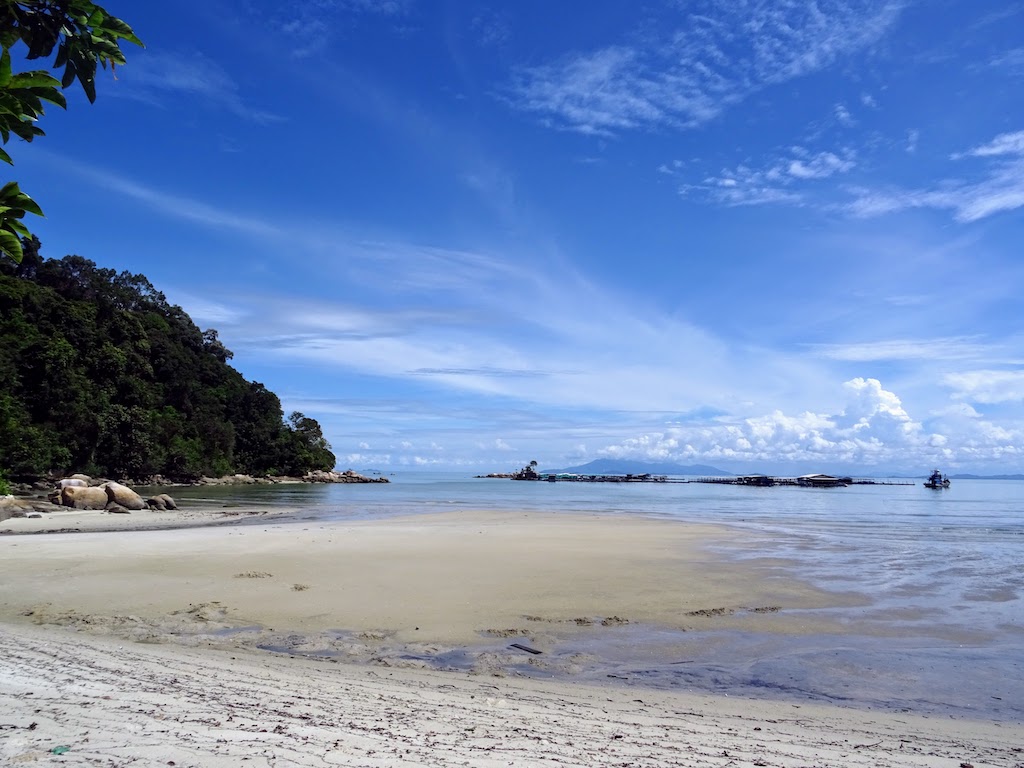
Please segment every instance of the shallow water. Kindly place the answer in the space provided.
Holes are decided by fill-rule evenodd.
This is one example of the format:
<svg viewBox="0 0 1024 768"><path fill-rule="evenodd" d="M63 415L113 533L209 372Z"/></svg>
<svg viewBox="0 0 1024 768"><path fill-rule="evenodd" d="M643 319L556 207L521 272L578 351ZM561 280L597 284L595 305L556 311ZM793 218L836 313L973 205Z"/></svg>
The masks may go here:
<svg viewBox="0 0 1024 768"><path fill-rule="evenodd" d="M798 637L748 632L669 632L656 627L629 625L587 636L578 634L540 663L524 659L513 671L528 675L607 679L626 684L825 701L1024 722L1024 481L955 481L947 490L929 490L920 485L861 485L835 489L755 488L705 484L627 484L529 483L438 474L393 474L388 485L208 487L175 489L174 496L213 502L301 506L300 521L362 519L467 509L526 510L648 516L736 526L747 532L740 543L718 550L721 558L770 558L788 573L831 591L864 595L863 605L829 609L849 630L840 636L803 635ZM464 667L454 656L432 659L428 653L423 661L437 667Z"/></svg>

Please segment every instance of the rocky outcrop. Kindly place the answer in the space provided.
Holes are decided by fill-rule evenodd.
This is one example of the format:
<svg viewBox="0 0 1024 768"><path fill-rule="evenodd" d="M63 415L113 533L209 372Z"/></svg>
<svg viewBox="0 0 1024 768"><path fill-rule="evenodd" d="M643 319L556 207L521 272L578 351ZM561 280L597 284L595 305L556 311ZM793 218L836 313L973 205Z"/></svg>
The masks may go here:
<svg viewBox="0 0 1024 768"><path fill-rule="evenodd" d="M352 470L347 470L342 472L315 470L303 476L302 481L310 483L389 483L388 479L384 477L370 478L356 473Z"/></svg>
<svg viewBox="0 0 1024 768"><path fill-rule="evenodd" d="M239 474L216 478L202 477L197 484L204 485L239 485L305 483L389 483L388 479L384 477L373 478L358 474L352 470L342 472L315 470L301 477L272 476L268 477L257 477Z"/></svg>

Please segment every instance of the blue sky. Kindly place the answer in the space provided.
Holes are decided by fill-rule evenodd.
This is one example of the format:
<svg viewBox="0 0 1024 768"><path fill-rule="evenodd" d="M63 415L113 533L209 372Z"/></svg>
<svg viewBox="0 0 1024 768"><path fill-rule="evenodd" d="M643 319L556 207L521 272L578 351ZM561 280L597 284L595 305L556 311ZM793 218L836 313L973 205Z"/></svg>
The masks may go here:
<svg viewBox="0 0 1024 768"><path fill-rule="evenodd" d="M71 92L68 111L49 110L36 143L9 145L17 178L48 214L36 227L46 257L80 254L104 266L144 273L203 328L217 328L241 373L280 394L284 407L318 418L343 468L506 470L536 458L543 466L565 466L603 457L713 464L733 471L1024 471L1024 260L1024 4L933 0L788 0L472 3L437 0L207 0L201 4L107 1L104 7L131 23L148 48L127 50L129 65L100 81L96 105Z"/></svg>

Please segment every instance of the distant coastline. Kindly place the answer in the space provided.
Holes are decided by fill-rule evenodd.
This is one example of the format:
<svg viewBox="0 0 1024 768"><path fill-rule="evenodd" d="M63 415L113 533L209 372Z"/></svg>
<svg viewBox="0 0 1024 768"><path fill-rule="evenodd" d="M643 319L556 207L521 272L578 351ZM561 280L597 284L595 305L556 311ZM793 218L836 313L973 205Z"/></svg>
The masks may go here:
<svg viewBox="0 0 1024 768"><path fill-rule="evenodd" d="M677 476L723 477L733 477L750 473L729 471L713 466L700 464L688 465L666 462L647 462L632 460L596 459L585 464L559 468L544 468L537 471L543 474L568 473L586 475L638 475L643 474ZM895 472L891 470L868 472L841 472L842 476L868 477L898 479L918 479L927 477L928 471L917 473ZM1024 474L1005 474L983 475L968 473L947 474L951 480L1005 480L1024 481ZM509 478L515 475L513 471L497 471L489 473L477 475L478 478ZM799 475L812 470L807 469L799 472L794 470L790 474Z"/></svg>

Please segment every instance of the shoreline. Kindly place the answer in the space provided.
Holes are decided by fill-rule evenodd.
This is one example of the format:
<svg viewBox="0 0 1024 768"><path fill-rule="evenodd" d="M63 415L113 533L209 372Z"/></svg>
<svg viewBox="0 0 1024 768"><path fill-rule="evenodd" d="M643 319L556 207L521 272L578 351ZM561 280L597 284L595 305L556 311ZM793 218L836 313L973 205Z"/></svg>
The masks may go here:
<svg viewBox="0 0 1024 768"><path fill-rule="evenodd" d="M403 517L334 521L294 519L299 508L273 507L274 517L222 519L222 506L200 511L212 522L203 527L139 530L129 537L98 530L0 538L0 629L55 632L65 639L102 635L145 645L280 658L347 662L342 666L399 674L436 670L452 678L485 677L501 680L544 679L567 685L592 684L642 697L671 690L706 690L691 670L731 674L729 642L755 640L753 652L774 666L773 652L821 642L848 647L856 629L842 617L869 603L863 595L820 590L791 576L786 562L751 556L745 532L724 526L600 514L516 512L440 512ZM840 700L886 714L894 709L885 698L861 700L824 679L815 688L831 696L719 683L716 688L750 700L773 696L778 705ZM969 703L932 716L987 717L1009 724L1023 719ZM128 516L89 512L95 520L165 517L177 513L149 512ZM822 672L822 664L807 671L800 655L787 657L803 676ZM876 671L863 684L886 686ZM888 646L900 637L876 636ZM535 656L513 644L542 651Z"/></svg>

